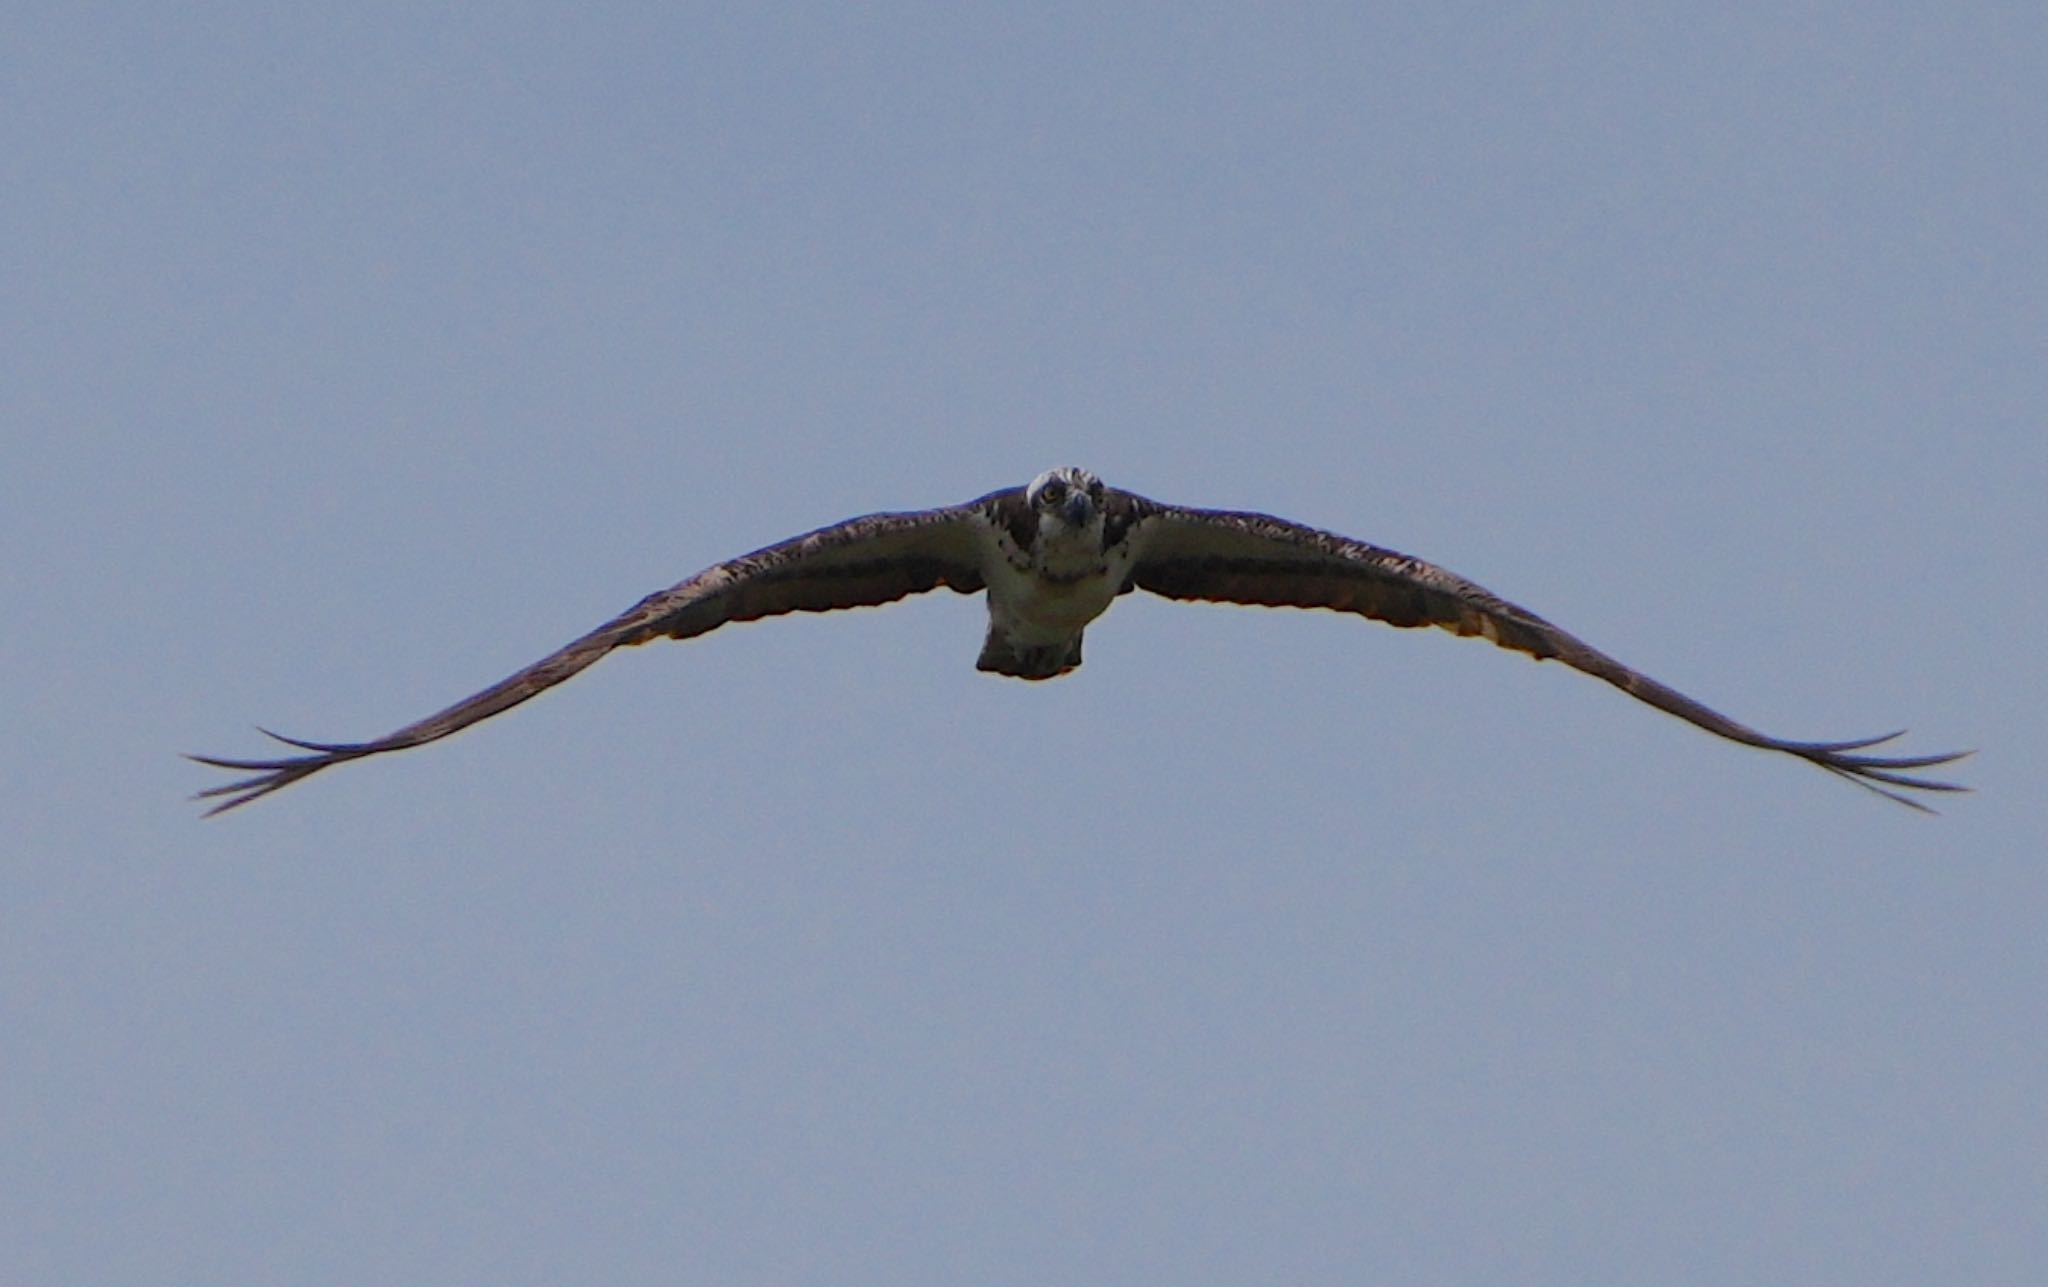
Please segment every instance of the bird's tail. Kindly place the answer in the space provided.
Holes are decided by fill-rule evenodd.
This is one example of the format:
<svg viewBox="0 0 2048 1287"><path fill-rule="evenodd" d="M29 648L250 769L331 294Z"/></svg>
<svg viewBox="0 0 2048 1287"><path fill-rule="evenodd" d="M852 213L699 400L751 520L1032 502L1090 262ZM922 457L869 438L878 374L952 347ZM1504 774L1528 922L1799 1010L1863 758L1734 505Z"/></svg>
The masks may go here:
<svg viewBox="0 0 2048 1287"><path fill-rule="evenodd" d="M1082 632L1077 632L1068 639L1048 645L1021 645L992 625L976 665L979 670L1030 680L1045 680L1064 674L1080 666L1082 661Z"/></svg>

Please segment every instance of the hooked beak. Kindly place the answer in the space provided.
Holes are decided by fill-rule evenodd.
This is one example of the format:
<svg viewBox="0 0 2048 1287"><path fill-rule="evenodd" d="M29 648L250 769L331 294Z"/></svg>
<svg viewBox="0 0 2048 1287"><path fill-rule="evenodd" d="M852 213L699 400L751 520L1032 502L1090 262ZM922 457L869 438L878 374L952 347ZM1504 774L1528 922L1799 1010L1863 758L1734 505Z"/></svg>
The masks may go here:
<svg viewBox="0 0 2048 1287"><path fill-rule="evenodd" d="M1093 501L1086 492L1078 490L1069 495L1062 507L1062 515L1066 523L1072 527L1082 527L1087 525L1091 518L1094 510Z"/></svg>

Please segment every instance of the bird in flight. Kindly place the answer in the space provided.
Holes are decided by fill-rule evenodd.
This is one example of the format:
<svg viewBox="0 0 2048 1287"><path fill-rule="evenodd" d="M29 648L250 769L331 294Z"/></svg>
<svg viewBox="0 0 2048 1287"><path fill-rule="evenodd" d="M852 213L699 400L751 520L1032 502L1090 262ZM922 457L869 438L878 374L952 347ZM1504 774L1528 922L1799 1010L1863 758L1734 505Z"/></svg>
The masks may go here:
<svg viewBox="0 0 2048 1287"><path fill-rule="evenodd" d="M1083 632L1120 595L1141 589L1170 599L1338 610L1400 627L1434 626L1543 659L1556 659L1722 738L1803 759L1900 803L1929 811L1903 791L1950 792L1968 789L1909 772L1954 762L1969 752L1908 756L1869 754L1900 733L1849 741L1790 741L1759 733L1599 651L1577 637L1468 580L1417 558L1264 514L1171 506L1111 487L1081 468L1057 468L1023 486L999 490L961 505L855 517L720 563L642 601L534 664L435 714L368 742L322 743L266 734L305 753L270 759L189 758L250 776L199 792L199 799L219 799L207 816L240 806L336 764L433 742L507 710L576 674L616 648L660 638L689 639L725 625L792 612L818 612L886 603L943 586L960 593L986 592L990 623L977 669L1028 680L1052 679L1081 665Z"/></svg>

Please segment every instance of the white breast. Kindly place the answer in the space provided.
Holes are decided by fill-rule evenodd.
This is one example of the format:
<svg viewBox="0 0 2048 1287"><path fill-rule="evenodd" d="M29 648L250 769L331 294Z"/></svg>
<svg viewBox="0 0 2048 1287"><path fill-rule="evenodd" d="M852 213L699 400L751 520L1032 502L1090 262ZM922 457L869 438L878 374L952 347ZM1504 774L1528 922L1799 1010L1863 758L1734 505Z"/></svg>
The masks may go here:
<svg viewBox="0 0 2048 1287"><path fill-rule="evenodd" d="M1008 559L996 559L986 573L991 620L1013 638L1025 644L1049 644L1069 639L1108 609L1130 568L1129 550L1117 550L1107 561L1092 552L1084 562L1053 560L1057 580L1037 568L1020 568Z"/></svg>

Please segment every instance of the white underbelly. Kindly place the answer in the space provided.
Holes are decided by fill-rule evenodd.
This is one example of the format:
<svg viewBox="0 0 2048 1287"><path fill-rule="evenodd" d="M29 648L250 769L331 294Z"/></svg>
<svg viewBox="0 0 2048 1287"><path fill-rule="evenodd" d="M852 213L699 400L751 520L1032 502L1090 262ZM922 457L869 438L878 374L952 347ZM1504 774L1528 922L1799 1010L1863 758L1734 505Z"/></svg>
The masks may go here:
<svg viewBox="0 0 2048 1287"><path fill-rule="evenodd" d="M1023 643L1051 644L1071 638L1105 611L1114 600L1121 575L1110 572L1067 583L1054 583L1005 565L988 576L989 609L993 621L1011 637Z"/></svg>

